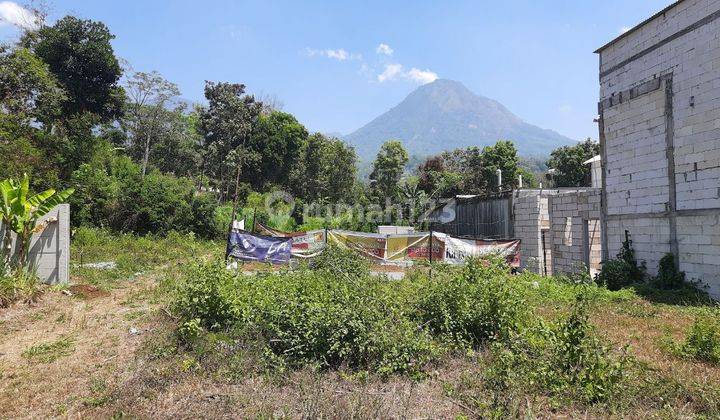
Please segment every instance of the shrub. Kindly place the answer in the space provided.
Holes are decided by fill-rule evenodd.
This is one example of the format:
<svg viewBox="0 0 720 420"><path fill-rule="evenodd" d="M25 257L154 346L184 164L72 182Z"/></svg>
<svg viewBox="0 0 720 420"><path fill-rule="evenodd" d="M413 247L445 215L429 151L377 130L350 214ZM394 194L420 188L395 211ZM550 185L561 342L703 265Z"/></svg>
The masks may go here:
<svg viewBox="0 0 720 420"><path fill-rule="evenodd" d="M195 194L191 202L191 219L188 227L190 231L203 238L216 238L223 237L227 230L227 226L223 229L219 230L216 224L215 215L217 206L217 202L216 198L208 194L200 193L202 194Z"/></svg>
<svg viewBox="0 0 720 420"><path fill-rule="evenodd" d="M524 393L529 390L589 403L608 400L620 390L619 386L624 379L628 360L624 357L617 358L612 355L610 349L601 344L589 322L587 309L588 299L585 292L581 292L568 315L549 325L542 323L520 335L514 336L507 347L497 343L492 348L492 364L486 373L486 383L495 390L505 392L510 389L521 389Z"/></svg>
<svg viewBox="0 0 720 420"><path fill-rule="evenodd" d="M710 313L709 314L697 317L693 324L690 328L683 343L674 346L673 350L679 356L698 360L711 363L720 363L720 316Z"/></svg>
<svg viewBox="0 0 720 420"><path fill-rule="evenodd" d="M654 281L655 286L664 289L676 289L681 287L685 282L685 273L678 270L676 266L674 254L670 253L666 253L660 260L659 263L658 274Z"/></svg>
<svg viewBox="0 0 720 420"><path fill-rule="evenodd" d="M203 263L193 265L189 268L174 297L171 309L182 319L184 323L191 322L198 324L211 331L219 331L225 329L235 320L237 315L233 310L232 295L232 290L234 275L220 263L210 264Z"/></svg>
<svg viewBox="0 0 720 420"><path fill-rule="evenodd" d="M396 372L418 372L437 350L430 336L408 317L394 300L390 285L365 273L350 272L345 276L337 276L332 268L320 267L314 270L303 269L285 274L267 274L250 277L234 274L218 263L195 265L189 269L184 280L178 287L172 307L180 319L180 336L188 341L193 341L198 335L198 326L210 331L224 331L242 341L254 336L261 342L266 359L294 366L313 364L325 368L344 366L354 369L368 369L384 374Z"/></svg>
<svg viewBox="0 0 720 420"><path fill-rule="evenodd" d="M212 237L216 235L214 215L215 205L213 198L203 194L195 195L194 186L191 180L162 174L155 172L151 172L143 178L133 177L124 184L120 192L116 213L111 219L112 227L117 230L134 232L143 234L150 233L166 233L173 229L182 232L193 231L204 237Z"/></svg>
<svg viewBox="0 0 720 420"><path fill-rule="evenodd" d="M632 246L632 240L626 238L623 242L620 250L616 258L627 263L629 276L633 282L639 282L643 280L645 276L646 269L644 261L639 267L636 259L634 249Z"/></svg>
<svg viewBox="0 0 720 420"><path fill-rule="evenodd" d="M364 258L355 251L337 246L330 245L318 256L313 259L311 265L314 270L325 270L334 275L354 278L358 276L362 276L369 275L370 269L370 264L366 258Z"/></svg>
<svg viewBox="0 0 720 420"><path fill-rule="evenodd" d="M574 270L570 272L560 274L555 277L561 282L573 285L588 285L594 282L591 276L587 267L584 263L578 263L574 265Z"/></svg>
<svg viewBox="0 0 720 420"><path fill-rule="evenodd" d="M487 259L469 259L460 275L441 275L419 287L420 298L418 302L417 315L420 321L431 331L457 344L471 346L477 346L487 340L506 339L519 328L525 314L524 303L517 288L507 274L508 268L500 257L492 257Z"/></svg>
<svg viewBox="0 0 720 420"><path fill-rule="evenodd" d="M104 150L94 156L90 163L80 165L72 174L71 183L76 189L76 193L69 199L73 213L73 224L91 226L108 227L116 231L131 232L143 234L152 233L166 233L172 230L184 232L194 232L204 238L216 237L218 233L215 222L216 199L209 193L196 193L194 180L153 171L142 177L139 166L125 156L115 156L112 151Z"/></svg>
<svg viewBox="0 0 720 420"><path fill-rule="evenodd" d="M0 266L0 308L8 306L14 302L22 300L29 303L34 301L40 293L38 286L39 282L37 276L32 272L26 269L14 269L10 270Z"/></svg>
<svg viewBox="0 0 720 420"><path fill-rule="evenodd" d="M620 259L616 259L603 262L600 272L597 277L597 283L600 285L605 287L610 290L615 291L619 290L634 283L632 272L633 272L633 268L624 260Z"/></svg>

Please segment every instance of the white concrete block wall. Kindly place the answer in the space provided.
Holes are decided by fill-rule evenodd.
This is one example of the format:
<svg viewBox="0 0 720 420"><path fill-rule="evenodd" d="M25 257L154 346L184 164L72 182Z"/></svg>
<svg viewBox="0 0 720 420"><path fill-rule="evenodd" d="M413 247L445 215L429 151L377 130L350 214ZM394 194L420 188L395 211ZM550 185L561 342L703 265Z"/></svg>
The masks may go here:
<svg viewBox="0 0 720 420"><path fill-rule="evenodd" d="M514 193L513 201L514 237L521 240L521 267L540 274L552 275L552 238L548 231L545 241L546 251L543 258L542 231L550 228L548 201L549 196L557 194L559 190L519 190ZM547 271L545 266L547 262Z"/></svg>
<svg viewBox="0 0 720 420"><path fill-rule="evenodd" d="M720 273L717 220L720 214L720 0L683 0L640 27L600 50L600 100L619 99L619 95L659 77L672 78L672 135L676 200L676 230L680 267L688 276L705 282L714 296L720 299ZM655 274L659 259L672 249L669 206L671 200L667 174L666 141L667 116L665 86L665 81L658 89L603 109L606 189L607 193L607 243L609 256L613 257L618 251L626 229L630 232L637 257L646 261L650 272ZM638 218L641 213L648 213L648 217Z"/></svg>
<svg viewBox="0 0 720 420"><path fill-rule="evenodd" d="M686 273L686 278L690 280L704 280L716 278L720 278L720 215L710 215L678 217L678 236L680 259L680 269ZM720 282L707 282L708 292L715 296L720 296Z"/></svg>
<svg viewBox="0 0 720 420"><path fill-rule="evenodd" d="M549 197L549 214L551 221L550 233L552 238L552 270L555 274L577 272L583 264L590 269L591 274L595 274L600 268L601 254L601 230L599 222L601 215L601 190L589 188L584 190L561 192L557 195ZM588 234L586 239L584 224L588 224ZM588 252L589 261L585 258Z"/></svg>
<svg viewBox="0 0 720 420"><path fill-rule="evenodd" d="M34 269L39 278L48 284L69 283L70 237L70 209L68 204L62 204L55 208L42 218L40 222L50 219L54 220L41 233L33 235L29 250L30 267ZM14 232L12 245L13 253L17 252L17 242ZM4 227L0 226L0 234L4 236Z"/></svg>
<svg viewBox="0 0 720 420"><path fill-rule="evenodd" d="M625 102L608 109L604 112L605 130L605 178L608 206L608 214L648 213L665 211L668 200L668 184L667 171L664 106L665 96L663 88L653 92Z"/></svg>
<svg viewBox="0 0 720 420"><path fill-rule="evenodd" d="M521 267L539 273L543 273L542 246L540 228L540 195L519 196L513 200L514 214L514 227L515 237L521 240Z"/></svg>

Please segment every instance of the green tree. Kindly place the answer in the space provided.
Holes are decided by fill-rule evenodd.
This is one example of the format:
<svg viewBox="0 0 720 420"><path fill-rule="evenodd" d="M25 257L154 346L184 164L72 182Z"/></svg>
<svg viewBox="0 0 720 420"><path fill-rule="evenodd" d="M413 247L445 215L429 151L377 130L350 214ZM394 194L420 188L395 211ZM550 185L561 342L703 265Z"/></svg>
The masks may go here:
<svg viewBox="0 0 720 420"><path fill-rule="evenodd" d="M28 32L23 36L22 45L30 49L47 64L67 94L67 98L62 105L63 115L68 116L86 113L90 113L105 121L114 119L121 115L124 96L124 90L118 83L122 74L122 70L110 42L114 37L103 23L66 16L58 21L52 26L45 26L36 31Z"/></svg>
<svg viewBox="0 0 720 420"><path fill-rule="evenodd" d="M353 187L355 183L357 167L357 156L353 147L339 139L334 138L329 140L328 153L326 157L328 174L327 177L326 195L334 202L341 201L346 201L353 195Z"/></svg>
<svg viewBox="0 0 720 420"><path fill-rule="evenodd" d="M45 63L26 48L11 48L6 46L0 48L0 156L0 173L7 177L20 178L25 172L30 175L33 188L45 189L58 184L58 172L47 148L41 147L49 141L51 137L39 128L56 118L59 113L61 101L65 98L64 93Z"/></svg>
<svg viewBox="0 0 720 420"><path fill-rule="evenodd" d="M289 175L301 149L307 141L308 133L305 127L297 121L295 117L287 113L276 111L272 111L267 114L260 116L254 128L248 147L260 156L257 166L253 171L251 177L246 177L247 181L257 190L267 189L269 185L287 185Z"/></svg>
<svg viewBox="0 0 720 420"><path fill-rule="evenodd" d="M355 190L354 186L356 174L356 155L354 149L341 140L328 138L320 133L311 135L301 149L296 164L292 169L289 178L290 189L294 195L301 197L307 202L334 202L343 201L351 198Z"/></svg>
<svg viewBox="0 0 720 420"><path fill-rule="evenodd" d="M483 147L481 160L482 162L482 179L485 184L485 192L490 193L510 189L517 187L519 162L516 149L512 141L505 141L501 140L492 146ZM502 184L498 186L497 179L497 172L498 168L502 174Z"/></svg>
<svg viewBox="0 0 720 420"><path fill-rule="evenodd" d="M205 96L209 103L207 107L201 110L199 122L200 130L204 137L205 157L203 163L204 173L217 180L222 193L223 198L227 197L230 187L245 165L251 164L257 157L246 147L254 125L262 109L262 104L256 101L253 96L245 95L245 85L222 82L216 83L207 81L205 87Z"/></svg>
<svg viewBox="0 0 720 420"><path fill-rule="evenodd" d="M523 166L519 166L517 174L522 176L523 182L523 188L538 188L539 184L535 174Z"/></svg>
<svg viewBox="0 0 720 420"><path fill-rule="evenodd" d="M171 173L177 176L193 177L197 175L202 161L201 150L202 137L197 129L197 115L193 113L187 114L184 106L180 105L171 110L165 111L165 119L150 152L149 159L152 165L164 173Z"/></svg>
<svg viewBox="0 0 720 420"><path fill-rule="evenodd" d="M481 194L486 190L490 180L486 178L486 174L483 171L484 162L483 159L483 152L477 146L471 146L464 149L458 149L450 154L448 159L451 172L459 174L459 193L466 194Z"/></svg>
<svg viewBox="0 0 720 420"><path fill-rule="evenodd" d="M168 103L181 94L176 84L165 80L158 72L154 71L150 73L140 72L135 72L127 83L127 91L126 115L123 121L131 133L132 148L141 155L142 177L146 174L151 152L151 148L157 140L165 132L169 130L168 126L175 115L167 109Z"/></svg>
<svg viewBox="0 0 720 420"><path fill-rule="evenodd" d="M444 155L428 157L425 161L418 166L417 173L418 178L417 183L417 187L432 198L444 198L463 193L463 174L452 170L446 162Z"/></svg>
<svg viewBox="0 0 720 420"><path fill-rule="evenodd" d="M600 151L599 144L589 138L573 146L563 146L552 151L550 158L547 162L547 166L556 170L553 175L553 179L556 187L577 187L589 185L590 179L590 166L582 163L599 154Z"/></svg>
<svg viewBox="0 0 720 420"><path fill-rule="evenodd" d="M65 95L59 106L59 112L45 117L43 126L46 136L37 145L43 148L47 155L54 157L60 180L67 181L78 166L91 159L99 142L94 130L98 123L108 123L121 116L125 97L123 88L118 84L122 71L110 42L114 37L103 23L66 16L51 26L42 26L38 29L25 32L19 45L30 50L45 63Z"/></svg>
<svg viewBox="0 0 720 420"><path fill-rule="evenodd" d="M0 136L6 130L10 129L10 123L27 128L30 124L38 122L46 123L59 115L60 105L65 98L65 93L60 87L55 77L49 70L47 64L29 50L25 48L10 49L6 46L0 46ZM2 136L6 140L10 139Z"/></svg>
<svg viewBox="0 0 720 420"><path fill-rule="evenodd" d="M399 140L389 140L382 145L373 164L373 169L370 175L371 183L375 194L378 199L383 200L388 198L392 200L398 197L399 187L399 183L404 171L404 168L408 160L408 154Z"/></svg>

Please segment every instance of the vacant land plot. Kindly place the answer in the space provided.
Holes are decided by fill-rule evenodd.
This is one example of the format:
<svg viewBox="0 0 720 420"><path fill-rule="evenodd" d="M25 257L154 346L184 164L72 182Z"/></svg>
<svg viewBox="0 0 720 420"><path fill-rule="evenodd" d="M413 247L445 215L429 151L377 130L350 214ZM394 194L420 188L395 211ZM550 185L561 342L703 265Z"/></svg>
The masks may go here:
<svg viewBox="0 0 720 420"><path fill-rule="evenodd" d="M571 284L571 280L506 275L501 267L485 262L458 269L436 266L430 279L428 266L408 271L404 279L389 282L367 273L369 267L347 255L331 253L312 268L263 272L250 276L228 272L212 261L223 252L222 245L173 234L166 239L118 237L90 230L83 246L83 263L114 261L116 266L110 269L79 267L80 249L74 248L73 281L77 284L67 289L49 288L37 303L0 310L0 417L94 416L169 417L226 417L435 418L512 416L685 417L720 415L720 366L712 357L712 326L698 327L697 320L716 320L717 312L702 295L687 290L667 292L641 287L612 292L597 287ZM694 352L685 339L694 327L710 353Z"/></svg>

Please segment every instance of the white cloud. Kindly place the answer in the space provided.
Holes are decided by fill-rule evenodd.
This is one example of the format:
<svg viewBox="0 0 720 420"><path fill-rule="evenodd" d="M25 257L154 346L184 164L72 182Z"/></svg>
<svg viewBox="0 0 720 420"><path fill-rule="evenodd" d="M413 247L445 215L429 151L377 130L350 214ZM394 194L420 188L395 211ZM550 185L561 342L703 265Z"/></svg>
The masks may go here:
<svg viewBox="0 0 720 420"><path fill-rule="evenodd" d="M633 28L626 26L624 26L619 29L619 34L623 34Z"/></svg>
<svg viewBox="0 0 720 420"><path fill-rule="evenodd" d="M406 77L414 81L419 83L424 84L430 83L438 79L438 74L427 69L425 70L421 70L416 68L412 68L409 72L406 73Z"/></svg>
<svg viewBox="0 0 720 420"><path fill-rule="evenodd" d="M567 104L563 104L558 107L558 111L563 114L565 114L569 113L573 110L572 106L571 106Z"/></svg>
<svg viewBox="0 0 720 420"><path fill-rule="evenodd" d="M385 55L390 56L392 55L394 51L388 44L382 43L381 42L376 49L376 53Z"/></svg>
<svg viewBox="0 0 720 420"><path fill-rule="evenodd" d="M385 69L382 73L377 76L377 80L382 83L383 82L393 80L398 77L402 76L402 71L403 69L401 64L385 64Z"/></svg>
<svg viewBox="0 0 720 420"><path fill-rule="evenodd" d="M402 64L386 64L383 72L376 77L379 83L400 79L410 80L417 83L424 84L430 83L436 80L438 76L436 73L429 70L421 70L413 67L408 71L404 71Z"/></svg>
<svg viewBox="0 0 720 420"><path fill-rule="evenodd" d="M37 17L29 10L11 1L2 1L0 4L0 25L11 25L26 29L36 29L41 23Z"/></svg>
<svg viewBox="0 0 720 420"><path fill-rule="evenodd" d="M323 50L317 49L313 49L308 47L305 50L306 55L310 57L319 56L325 57L333 59L340 61L351 60L358 60L362 59L362 55L358 53L350 53L343 48L337 49L327 49Z"/></svg>

